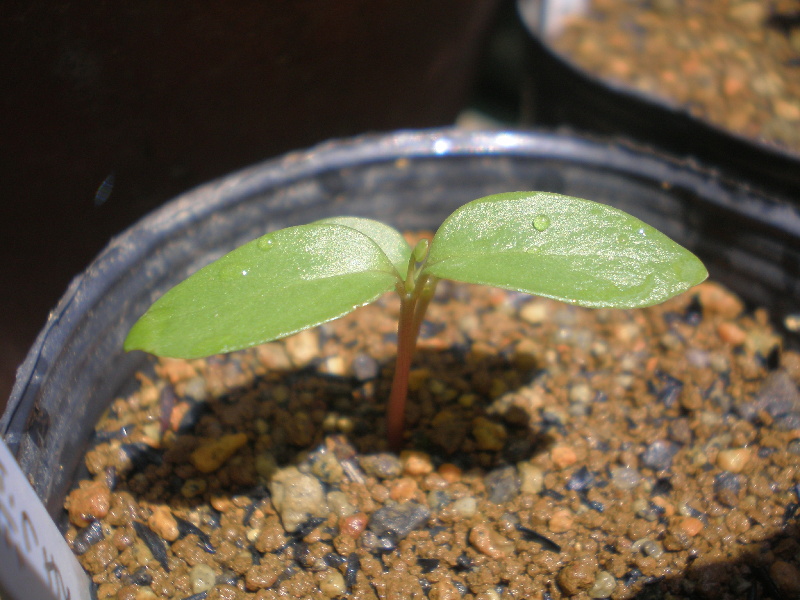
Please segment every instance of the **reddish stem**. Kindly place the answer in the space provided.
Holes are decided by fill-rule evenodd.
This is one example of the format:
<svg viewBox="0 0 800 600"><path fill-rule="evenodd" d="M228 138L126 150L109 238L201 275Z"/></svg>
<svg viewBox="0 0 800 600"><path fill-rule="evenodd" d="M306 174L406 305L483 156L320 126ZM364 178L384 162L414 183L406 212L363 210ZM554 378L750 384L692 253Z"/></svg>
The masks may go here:
<svg viewBox="0 0 800 600"><path fill-rule="evenodd" d="M387 409L387 435L390 449L395 452L399 452L402 446L405 426L405 410L407 397L410 368L416 348L417 337L429 303L432 298L437 280L433 278L425 279L410 293L401 294L401 303L398 327L398 345L395 371Z"/></svg>
<svg viewBox="0 0 800 600"><path fill-rule="evenodd" d="M415 309L418 299L412 294L406 294L401 297L401 303L398 330L398 345L395 370L387 410L387 434L390 450L397 452L402 448L405 420L405 409L408 386L408 378L416 341L416 332L414 326Z"/></svg>

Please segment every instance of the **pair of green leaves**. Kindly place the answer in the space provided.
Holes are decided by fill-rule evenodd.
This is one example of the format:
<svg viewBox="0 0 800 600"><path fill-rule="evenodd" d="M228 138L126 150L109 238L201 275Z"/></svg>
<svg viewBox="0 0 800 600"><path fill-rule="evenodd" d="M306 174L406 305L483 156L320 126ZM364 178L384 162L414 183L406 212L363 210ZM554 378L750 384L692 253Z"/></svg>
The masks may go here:
<svg viewBox="0 0 800 600"><path fill-rule="evenodd" d="M270 233L240 247L195 273L162 296L132 328L125 342L126 350L141 349L162 356L194 358L240 349L283 337L344 315L394 289L403 289L413 250L398 231L382 223L364 218L344 217L323 220ZM447 218L436 233L416 277L443 278L516 290L584 306L630 308L657 304L704 280L708 273L695 256L653 228L620 210L587 200L542 192L520 192L494 195L465 204Z"/></svg>

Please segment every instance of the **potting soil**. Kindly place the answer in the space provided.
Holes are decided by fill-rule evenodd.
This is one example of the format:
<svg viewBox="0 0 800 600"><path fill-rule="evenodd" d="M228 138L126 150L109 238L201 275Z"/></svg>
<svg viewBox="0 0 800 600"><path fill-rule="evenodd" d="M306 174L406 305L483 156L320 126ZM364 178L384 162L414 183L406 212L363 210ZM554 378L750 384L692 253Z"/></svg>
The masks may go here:
<svg viewBox="0 0 800 600"><path fill-rule="evenodd" d="M419 599L700 598L790 598L800 593L800 354L784 349L764 310L747 311L736 297L715 283L706 283L662 305L641 310L589 310L515 293L442 281L425 320L411 375L405 450L398 456L387 449L384 414L396 346L397 299L392 294L337 321L258 348L203 360L160 360L132 394L113 401L84 459L87 471L65 501L71 524L65 535L95 584L99 599L142 600L150 598L228 600L295 598Z"/></svg>

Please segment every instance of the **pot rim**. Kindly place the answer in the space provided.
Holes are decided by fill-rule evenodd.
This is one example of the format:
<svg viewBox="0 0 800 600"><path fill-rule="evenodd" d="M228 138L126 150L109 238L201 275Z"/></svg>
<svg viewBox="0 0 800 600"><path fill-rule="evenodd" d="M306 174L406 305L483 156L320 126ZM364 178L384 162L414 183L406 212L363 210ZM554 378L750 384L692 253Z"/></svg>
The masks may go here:
<svg viewBox="0 0 800 600"><path fill-rule="evenodd" d="M758 193L721 176L718 172L705 169L692 160L682 160L623 142L610 142L579 135L529 130L490 130L472 131L454 128L442 128L371 134L334 140L255 164L189 190L142 218L113 238L87 268L73 279L21 364L5 411L0 420L0 433L15 453L18 440L8 435L10 426L18 414L28 414L35 401L35 393L42 377L36 367L46 360L47 349L71 334L85 308L78 313L72 307L77 304L83 307L94 305L116 281L103 275L135 263L172 233L176 223L189 224L202 220L221 207L235 204L268 187L288 184L317 173L360 165L405 159L471 156L535 158L566 161L660 182L666 186L691 192L780 230L793 237L800 238L800 212L785 201Z"/></svg>

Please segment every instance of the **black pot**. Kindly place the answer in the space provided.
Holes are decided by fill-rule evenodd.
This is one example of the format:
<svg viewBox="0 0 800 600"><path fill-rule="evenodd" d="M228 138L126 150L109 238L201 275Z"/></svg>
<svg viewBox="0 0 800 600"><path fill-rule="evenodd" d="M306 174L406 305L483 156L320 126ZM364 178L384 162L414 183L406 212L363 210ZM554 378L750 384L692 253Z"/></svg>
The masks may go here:
<svg viewBox="0 0 800 600"><path fill-rule="evenodd" d="M140 352L125 354L121 345L130 326L160 294L193 271L236 246L267 231L338 214L373 216L404 229L433 228L458 205L493 192L520 190L544 190L585 197L613 204L642 218L698 253L714 278L730 286L751 303L768 307L779 322L800 304L800 214L795 206L760 195L688 164L621 146L598 143L575 137L519 132L472 132L437 130L365 137L330 143L245 169L181 195L113 240L88 269L73 281L21 366L0 430L54 519L62 515L62 504L96 421L112 399L132 388L133 374L152 359Z"/></svg>
<svg viewBox="0 0 800 600"><path fill-rule="evenodd" d="M536 124L543 127L568 127L578 131L617 138L624 136L638 143L661 149L677 156L693 157L705 166L716 168L724 175L797 203L800 189L800 154L755 139L742 136L693 115L685 109L585 70L553 47L544 31L546 4L560 4L554 0L517 0L520 15L528 32L526 58L534 92L532 106ZM575 4L563 0L562 5Z"/></svg>

